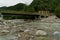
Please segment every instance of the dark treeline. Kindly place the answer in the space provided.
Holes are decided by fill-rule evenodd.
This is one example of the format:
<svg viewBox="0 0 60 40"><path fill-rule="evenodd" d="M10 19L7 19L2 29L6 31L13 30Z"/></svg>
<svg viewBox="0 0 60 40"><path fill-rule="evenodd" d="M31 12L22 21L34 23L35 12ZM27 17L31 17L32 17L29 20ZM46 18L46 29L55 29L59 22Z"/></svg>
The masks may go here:
<svg viewBox="0 0 60 40"><path fill-rule="evenodd" d="M4 7L0 8L0 9L13 10L19 11L32 12L37 12L41 10L46 10L52 12L56 14L56 16L60 17L60 0L35 0L29 5L28 5L21 3L17 4L13 6L8 7Z"/></svg>

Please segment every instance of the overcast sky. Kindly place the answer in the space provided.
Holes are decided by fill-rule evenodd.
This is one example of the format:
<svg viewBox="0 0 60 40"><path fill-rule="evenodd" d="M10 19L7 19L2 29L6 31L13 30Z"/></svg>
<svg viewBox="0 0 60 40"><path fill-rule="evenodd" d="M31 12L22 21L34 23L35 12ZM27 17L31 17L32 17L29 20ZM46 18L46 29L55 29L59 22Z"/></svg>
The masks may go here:
<svg viewBox="0 0 60 40"><path fill-rule="evenodd" d="M16 5L18 3L24 3L28 5L34 0L0 0L0 7L5 6L9 6Z"/></svg>

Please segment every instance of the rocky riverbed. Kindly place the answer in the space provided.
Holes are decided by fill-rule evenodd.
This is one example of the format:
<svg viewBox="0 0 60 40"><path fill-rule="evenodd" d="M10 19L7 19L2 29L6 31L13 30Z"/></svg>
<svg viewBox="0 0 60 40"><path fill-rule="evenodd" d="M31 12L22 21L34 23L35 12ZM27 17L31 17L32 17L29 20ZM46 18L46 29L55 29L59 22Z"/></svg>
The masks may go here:
<svg viewBox="0 0 60 40"><path fill-rule="evenodd" d="M19 19L9 20L3 20L5 19L0 20L0 40L60 40L60 19L54 16L40 20L28 21L24 21L23 19Z"/></svg>

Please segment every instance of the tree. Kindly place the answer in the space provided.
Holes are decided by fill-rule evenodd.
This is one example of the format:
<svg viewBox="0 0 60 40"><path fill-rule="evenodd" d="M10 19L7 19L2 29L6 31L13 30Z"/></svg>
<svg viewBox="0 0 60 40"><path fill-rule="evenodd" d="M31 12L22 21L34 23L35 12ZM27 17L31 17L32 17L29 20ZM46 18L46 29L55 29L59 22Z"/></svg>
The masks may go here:
<svg viewBox="0 0 60 40"><path fill-rule="evenodd" d="M31 4L30 6L32 7L33 6L35 10L36 11L43 10L47 10L53 12L54 12L55 9L60 2L59 0L34 0Z"/></svg>
<svg viewBox="0 0 60 40"><path fill-rule="evenodd" d="M60 3L57 8L55 10L55 15L60 18Z"/></svg>
<svg viewBox="0 0 60 40"><path fill-rule="evenodd" d="M26 12L35 12L34 8L29 6L28 5L25 9Z"/></svg>
<svg viewBox="0 0 60 40"><path fill-rule="evenodd" d="M18 3L20 4L17 4L13 6L7 7L8 10L13 10L20 11L24 10L25 6L26 7L28 6L22 3Z"/></svg>

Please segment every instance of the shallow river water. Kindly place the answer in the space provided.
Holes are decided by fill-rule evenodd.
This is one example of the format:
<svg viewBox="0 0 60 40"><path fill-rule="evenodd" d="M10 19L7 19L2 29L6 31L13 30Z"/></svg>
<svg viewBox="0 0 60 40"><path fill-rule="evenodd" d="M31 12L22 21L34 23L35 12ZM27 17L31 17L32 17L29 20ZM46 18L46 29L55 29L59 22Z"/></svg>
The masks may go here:
<svg viewBox="0 0 60 40"><path fill-rule="evenodd" d="M21 20L17 21L18 20L9 20L11 21L6 21L6 25L4 26L8 26L4 29L5 28L0 26L1 27L0 31L3 30L9 30L9 33L6 34L8 35L4 34L0 36L0 40L16 40L20 40L20 39L18 39L18 36L17 36L20 32L19 33L20 30L24 31L28 29L32 34L33 36L37 30L43 30L47 32L48 36L46 38L48 39L45 39L44 40L60 40L59 38L60 38L60 24L59 22L44 22L36 21L32 22L34 21L29 22ZM57 36L53 33L55 32L59 32L58 33L57 35L59 35L59 36ZM37 38L36 36L36 40L42 40L43 40L43 39L38 39ZM31 39L31 40L35 40L33 39ZM3 21L3 23L4 23L4 22ZM8 27L10 28L7 28ZM35 31L32 31L33 30ZM22 35L23 35L23 34L22 33ZM53 35L54 35L54 36L53 37ZM24 38L24 37L23 36L23 38ZM21 39L22 40L24 39ZM29 40L30 40L30 39L29 39Z"/></svg>

